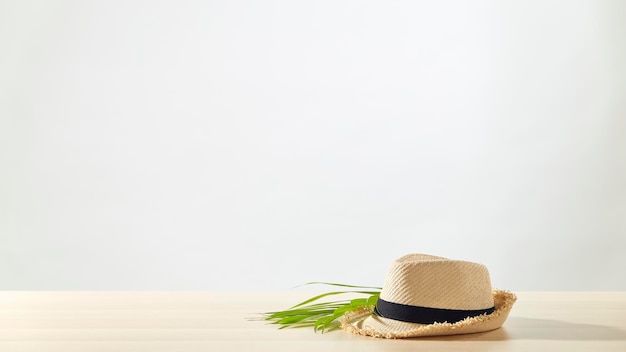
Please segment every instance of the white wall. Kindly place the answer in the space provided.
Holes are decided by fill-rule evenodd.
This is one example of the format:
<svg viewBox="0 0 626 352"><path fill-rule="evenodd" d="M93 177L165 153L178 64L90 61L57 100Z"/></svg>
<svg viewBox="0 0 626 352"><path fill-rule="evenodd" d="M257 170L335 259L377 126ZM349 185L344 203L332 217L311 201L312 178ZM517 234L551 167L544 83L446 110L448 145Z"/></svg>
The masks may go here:
<svg viewBox="0 0 626 352"><path fill-rule="evenodd" d="M626 3L622 1L134 1L15 1L0 1L0 289L285 289L314 279L380 286L389 262L405 253L426 253L482 262L489 266L495 287L514 290L626 290L626 59Z"/></svg>

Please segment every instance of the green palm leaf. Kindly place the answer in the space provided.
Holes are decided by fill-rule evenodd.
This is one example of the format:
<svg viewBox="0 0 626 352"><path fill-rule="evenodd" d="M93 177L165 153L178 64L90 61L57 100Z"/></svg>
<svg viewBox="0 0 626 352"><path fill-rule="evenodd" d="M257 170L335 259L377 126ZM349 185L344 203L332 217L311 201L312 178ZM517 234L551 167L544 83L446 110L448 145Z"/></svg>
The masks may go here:
<svg viewBox="0 0 626 352"><path fill-rule="evenodd" d="M279 329L291 328L312 327L314 331L324 332L339 329L341 325L339 319L345 314L366 307L371 310L375 304L380 294L381 288L375 287L360 286L323 282L311 282L304 285L319 284L331 286L349 288L354 290L333 291L320 294L297 304L286 310L262 313L263 319L272 324L280 325ZM347 294L353 295L355 294L364 295L364 297L331 301L316 302L326 297Z"/></svg>

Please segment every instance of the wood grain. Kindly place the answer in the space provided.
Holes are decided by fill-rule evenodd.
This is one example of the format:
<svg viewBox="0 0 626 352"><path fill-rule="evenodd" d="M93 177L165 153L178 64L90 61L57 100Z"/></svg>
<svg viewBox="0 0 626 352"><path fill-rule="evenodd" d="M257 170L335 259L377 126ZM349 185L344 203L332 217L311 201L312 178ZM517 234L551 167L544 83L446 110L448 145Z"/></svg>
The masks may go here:
<svg viewBox="0 0 626 352"><path fill-rule="evenodd" d="M342 331L320 334L308 329L278 330L274 326L250 319L258 312L285 308L311 295L310 292L43 292L0 291L0 352L23 351L51 352L148 351L152 352L169 351L256 351L432 351L626 351L626 292L517 292L519 298L503 328L488 333L406 340L384 340L351 335Z"/></svg>

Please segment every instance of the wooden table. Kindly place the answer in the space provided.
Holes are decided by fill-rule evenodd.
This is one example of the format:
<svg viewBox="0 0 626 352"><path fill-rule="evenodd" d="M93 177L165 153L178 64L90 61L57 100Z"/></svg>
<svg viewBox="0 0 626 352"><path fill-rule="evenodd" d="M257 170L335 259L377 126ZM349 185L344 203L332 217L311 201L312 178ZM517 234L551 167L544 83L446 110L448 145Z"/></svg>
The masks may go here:
<svg viewBox="0 0 626 352"><path fill-rule="evenodd" d="M255 312L282 309L310 296L309 292L101 292L28 292L0 291L0 352L35 351L91 352L106 351L185 351L256 351L430 351L626 351L626 292L567 292L517 292L519 298L503 328L487 333L406 340L386 340L352 335L342 331L320 334L307 329L277 330L275 326L247 319L255 317Z"/></svg>

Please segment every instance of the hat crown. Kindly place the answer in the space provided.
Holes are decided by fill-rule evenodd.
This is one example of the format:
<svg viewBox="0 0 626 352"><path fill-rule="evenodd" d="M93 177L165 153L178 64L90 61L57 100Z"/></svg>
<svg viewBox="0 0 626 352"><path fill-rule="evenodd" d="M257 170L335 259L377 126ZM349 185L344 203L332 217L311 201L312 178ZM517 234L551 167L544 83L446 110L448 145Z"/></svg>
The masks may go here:
<svg viewBox="0 0 626 352"><path fill-rule="evenodd" d="M440 257L422 254L410 254L400 258L393 262L388 271L380 297L385 301L414 306L447 309L471 310L486 309L494 306L494 303L490 278L488 270L484 265L467 261L451 260Z"/></svg>

